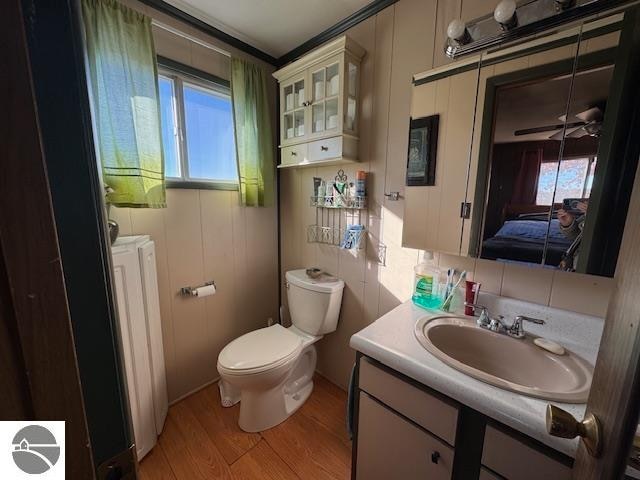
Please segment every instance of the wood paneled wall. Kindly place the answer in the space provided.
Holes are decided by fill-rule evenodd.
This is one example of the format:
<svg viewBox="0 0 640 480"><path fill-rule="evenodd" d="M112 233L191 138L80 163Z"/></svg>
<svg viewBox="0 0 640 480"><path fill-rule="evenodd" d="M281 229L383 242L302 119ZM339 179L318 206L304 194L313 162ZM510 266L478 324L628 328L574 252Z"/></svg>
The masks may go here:
<svg viewBox="0 0 640 480"><path fill-rule="evenodd" d="M465 19L471 19L493 11L496 1L446 0L402 0L349 30L347 34L365 48L367 53L363 61L361 82L362 100L359 164L342 167L351 179L357 170L368 171L369 210L363 222L369 230L366 250L355 252L306 242L306 226L315 223L315 209L309 206L314 175L332 181L338 166L281 171L281 201L282 271L316 265L343 278L346 284L338 330L318 342L320 372L342 388L346 388L355 356L348 343L352 335L410 297L412 292L413 268L420 260L421 250L402 247L403 229L424 229L424 224L418 225L404 217L405 204L414 193L404 187L409 119L411 112L411 75L442 65L447 62L443 53L444 32L450 20L461 15ZM604 315L612 284L611 279L539 269L532 269L489 261L443 254L439 256L440 266L463 268L482 283L485 291L600 316ZM463 125L447 125L439 138L448 138L447 148L462 158L471 141L471 120ZM435 105L447 105L455 78L440 83L428 100ZM475 82L467 79L455 88L464 96L475 93ZM441 215L440 203L426 199L425 208L433 218ZM457 252L460 242L459 233L456 246L448 245L445 235L437 239L440 250ZM459 227L459 202L451 222L441 222L443 230ZM466 162L446 173L449 180L466 173ZM389 201L383 194L398 190L402 196L399 202ZM378 245L386 246L386 264L378 263ZM466 130L467 142L457 142L459 131ZM531 65L542 60L532 55ZM443 170L440 180L446 183Z"/></svg>
<svg viewBox="0 0 640 480"><path fill-rule="evenodd" d="M219 352L231 340L249 331L265 326L268 318L278 319L277 215L275 207L261 208L246 208L239 206L238 191L180 189L167 189L167 209L112 209L110 217L120 224L120 235L149 234L156 243L158 277L164 348L170 402L174 401L218 378L216 366ZM155 26L153 30L156 51L160 55L226 79L230 79L230 63L228 57ZM134 0L122 0L125 4L185 33L263 66L270 74L274 68ZM198 285L214 279L218 290L216 295L204 298L182 297L177 294L181 287ZM274 96L272 100L275 121L275 80L272 80Z"/></svg>

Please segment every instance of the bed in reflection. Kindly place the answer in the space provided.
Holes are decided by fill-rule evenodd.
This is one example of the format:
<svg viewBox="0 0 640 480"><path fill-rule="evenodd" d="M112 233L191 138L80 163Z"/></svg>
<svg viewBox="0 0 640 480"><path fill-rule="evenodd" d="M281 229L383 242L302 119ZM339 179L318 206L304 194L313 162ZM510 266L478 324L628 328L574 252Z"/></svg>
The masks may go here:
<svg viewBox="0 0 640 480"><path fill-rule="evenodd" d="M551 266L558 266L564 254L572 243L561 231L555 213L555 206L553 218L549 225L549 207L533 205L508 205L504 207L502 224L494 235L484 240L482 244L482 258L515 262L541 264L548 230L549 236L545 264Z"/></svg>

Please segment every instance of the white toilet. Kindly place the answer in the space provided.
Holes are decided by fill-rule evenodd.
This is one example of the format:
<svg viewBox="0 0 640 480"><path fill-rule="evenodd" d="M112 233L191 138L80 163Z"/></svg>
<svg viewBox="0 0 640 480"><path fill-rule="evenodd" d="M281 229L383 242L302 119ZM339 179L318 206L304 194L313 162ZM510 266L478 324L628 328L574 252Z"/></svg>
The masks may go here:
<svg viewBox="0 0 640 480"><path fill-rule="evenodd" d="M223 406L231 406L240 401L239 427L248 432L259 432L270 428L284 421L304 403L313 390L313 376L316 364L316 352L314 344L325 334L336 330L344 286L343 280L325 276L314 280L307 276L304 270L286 271L287 296L292 323L291 327L285 328L278 324L248 333L234 340L224 347L218 358L217 368L221 377L219 384Z"/></svg>

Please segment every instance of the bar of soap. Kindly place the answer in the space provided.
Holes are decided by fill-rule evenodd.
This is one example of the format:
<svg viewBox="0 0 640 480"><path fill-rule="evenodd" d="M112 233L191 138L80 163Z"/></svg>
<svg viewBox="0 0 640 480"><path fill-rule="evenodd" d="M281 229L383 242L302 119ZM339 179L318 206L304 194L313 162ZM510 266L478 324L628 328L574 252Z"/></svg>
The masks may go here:
<svg viewBox="0 0 640 480"><path fill-rule="evenodd" d="M566 352L565 348L559 344L553 341L543 338L535 338L534 343L539 347L552 353L559 355L564 355Z"/></svg>

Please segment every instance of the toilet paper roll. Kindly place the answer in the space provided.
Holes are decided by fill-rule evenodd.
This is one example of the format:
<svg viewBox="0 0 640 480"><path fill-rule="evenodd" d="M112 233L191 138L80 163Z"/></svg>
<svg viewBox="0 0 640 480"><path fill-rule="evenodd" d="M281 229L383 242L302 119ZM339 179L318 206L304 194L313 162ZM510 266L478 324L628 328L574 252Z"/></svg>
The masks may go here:
<svg viewBox="0 0 640 480"><path fill-rule="evenodd" d="M215 285L206 285L197 288L193 290L193 295L199 297L204 297L212 295L216 293L216 289Z"/></svg>

